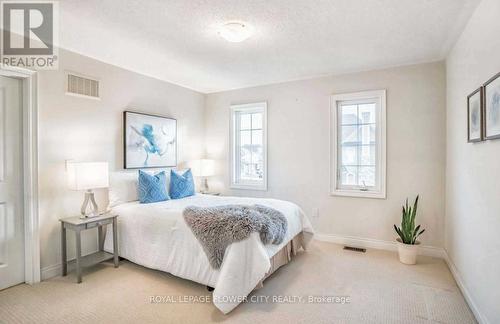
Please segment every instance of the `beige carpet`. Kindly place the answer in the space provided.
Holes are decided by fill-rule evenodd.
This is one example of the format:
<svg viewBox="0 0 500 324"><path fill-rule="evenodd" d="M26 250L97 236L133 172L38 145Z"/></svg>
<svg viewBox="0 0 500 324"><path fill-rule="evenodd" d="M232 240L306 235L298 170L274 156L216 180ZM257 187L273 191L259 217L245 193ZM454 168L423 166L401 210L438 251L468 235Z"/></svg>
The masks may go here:
<svg viewBox="0 0 500 324"><path fill-rule="evenodd" d="M205 323L209 322L240 323L469 323L476 322L443 260L421 256L417 266L407 266L399 263L395 253L373 250L362 253L344 251L341 246L327 243L314 242L308 252L299 254L293 262L282 268L266 281L264 287L252 294L255 300L282 296L281 302L255 303L242 304L229 315L224 316L210 303L180 303L179 296L205 297L210 295L204 286L157 271L150 270L125 261L116 269L108 262L85 270L82 285L74 283L74 273L65 278L59 277L33 286L21 285L0 291L0 323ZM349 303L307 303L308 296L349 296ZM176 303L151 303L150 298L156 294ZM307 301L293 302L300 297Z"/></svg>

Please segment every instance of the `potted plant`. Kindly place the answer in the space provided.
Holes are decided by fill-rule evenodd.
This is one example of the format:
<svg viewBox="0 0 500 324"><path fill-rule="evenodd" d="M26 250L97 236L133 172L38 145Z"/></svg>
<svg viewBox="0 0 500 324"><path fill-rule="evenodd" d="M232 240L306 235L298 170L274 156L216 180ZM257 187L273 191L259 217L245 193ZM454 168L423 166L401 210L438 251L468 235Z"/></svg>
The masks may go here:
<svg viewBox="0 0 500 324"><path fill-rule="evenodd" d="M426 230L424 229L420 230L421 225L415 226L415 218L417 210L419 196L417 194L413 207L408 205L408 198L402 209L402 216L401 227L394 225L395 230L399 236L397 239L399 258L400 262L411 265L416 264L418 249L420 242L416 239Z"/></svg>

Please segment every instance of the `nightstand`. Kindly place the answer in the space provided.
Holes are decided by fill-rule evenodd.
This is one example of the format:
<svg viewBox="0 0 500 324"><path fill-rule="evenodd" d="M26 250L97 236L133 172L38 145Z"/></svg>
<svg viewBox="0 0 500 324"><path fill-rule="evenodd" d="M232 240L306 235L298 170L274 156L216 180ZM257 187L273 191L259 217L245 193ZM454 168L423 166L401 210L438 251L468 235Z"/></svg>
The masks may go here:
<svg viewBox="0 0 500 324"><path fill-rule="evenodd" d="M118 261L117 238L117 219L118 215L113 213L107 213L96 217L88 218L80 218L79 216L60 219L61 225L61 238L62 260L62 277L67 275L68 264L72 266L73 262L76 266L77 280L78 284L82 282L82 267L86 267L92 265L108 260L113 259L115 268L119 265ZM94 227L98 230L99 251L82 257L81 254L81 232L88 229L93 229ZM76 259L68 262L66 254L66 231L67 229L75 231L76 245ZM113 254L104 251L105 227L102 226L112 224L113 228Z"/></svg>

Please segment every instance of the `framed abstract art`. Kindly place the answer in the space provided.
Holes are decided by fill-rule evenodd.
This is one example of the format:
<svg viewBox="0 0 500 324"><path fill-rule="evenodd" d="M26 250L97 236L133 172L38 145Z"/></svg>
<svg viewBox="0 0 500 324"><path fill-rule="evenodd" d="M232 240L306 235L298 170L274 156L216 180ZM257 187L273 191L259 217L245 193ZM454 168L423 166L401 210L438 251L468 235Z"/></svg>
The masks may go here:
<svg viewBox="0 0 500 324"><path fill-rule="evenodd" d="M483 118L482 113L483 99L483 95L482 86L472 93L467 97L467 115L468 113L467 122L467 128L468 134L467 138L469 143L474 142L479 142L483 140Z"/></svg>
<svg viewBox="0 0 500 324"><path fill-rule="evenodd" d="M175 119L154 115L128 111L124 111L124 169L131 169L154 168L174 167L177 163L177 122Z"/></svg>
<svg viewBox="0 0 500 324"><path fill-rule="evenodd" d="M486 139L496 139L500 138L500 73L498 73L484 84L484 122L485 120L484 134Z"/></svg>

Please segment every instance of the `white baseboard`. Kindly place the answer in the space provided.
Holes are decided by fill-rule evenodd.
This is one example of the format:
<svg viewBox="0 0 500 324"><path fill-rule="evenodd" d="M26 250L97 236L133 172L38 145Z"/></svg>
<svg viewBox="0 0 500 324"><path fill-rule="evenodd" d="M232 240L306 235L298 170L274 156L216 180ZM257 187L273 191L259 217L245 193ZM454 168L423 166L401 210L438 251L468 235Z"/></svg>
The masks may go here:
<svg viewBox="0 0 500 324"><path fill-rule="evenodd" d="M48 266L41 269L41 280L45 280L62 275L62 263L52 265ZM74 270L75 265L73 264L69 264L68 267L68 272ZM91 254L97 252L97 250L89 253L87 254ZM70 259L72 260L68 260L68 262L76 260L74 259Z"/></svg>
<svg viewBox="0 0 500 324"><path fill-rule="evenodd" d="M62 265L60 264L55 264L41 269L41 280L46 280L54 277L59 276L62 274Z"/></svg>
<svg viewBox="0 0 500 324"><path fill-rule="evenodd" d="M343 236L331 234L315 234L314 238L320 241L329 242L344 245L346 245L363 248L369 248L392 251L397 251L397 246L396 242L381 240L348 236ZM441 258L445 259L445 252L443 248L441 248L430 246L420 246L419 250L420 254L428 256Z"/></svg>
<svg viewBox="0 0 500 324"><path fill-rule="evenodd" d="M467 303L475 316L478 323L483 324L489 324L489 321L482 315L472 297L469 291L466 287L462 278L458 270L445 250L444 259L448 266L453 276Z"/></svg>

